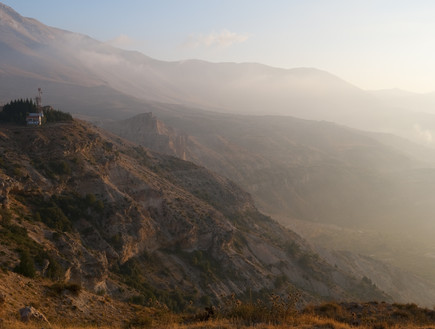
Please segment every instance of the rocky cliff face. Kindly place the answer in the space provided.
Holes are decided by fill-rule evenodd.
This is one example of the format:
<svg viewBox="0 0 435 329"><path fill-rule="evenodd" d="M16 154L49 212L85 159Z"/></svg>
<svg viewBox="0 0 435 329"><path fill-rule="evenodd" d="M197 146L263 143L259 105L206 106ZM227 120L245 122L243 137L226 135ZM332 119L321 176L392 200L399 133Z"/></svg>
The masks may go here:
<svg viewBox="0 0 435 329"><path fill-rule="evenodd" d="M196 136L188 136L168 127L149 113L104 126L120 135L154 150L168 150L168 141L182 135L184 139L183 157L229 177L252 193L257 204L270 213L282 214L276 218L286 223L289 216L323 222L331 221L350 226L370 226L382 211L388 214L381 218L389 232L397 227L397 223L410 212L409 202L400 195L408 189L402 186L403 177L409 177L409 170L414 164L411 157L406 157L359 132L327 123L310 122L291 118L277 118L227 117L223 115L191 112L187 117L174 113L162 112L164 118ZM337 264L360 279L368 278L398 301L430 305L435 292L433 284L407 272L367 257L358 256L358 253L374 254L370 252L354 250L356 254L347 254L345 258L341 252L324 253L330 264ZM160 137L156 132L158 127L164 127L161 132L170 131L165 148L154 141ZM317 245L320 240L314 233L320 229L313 224L310 234L303 233ZM145 124L136 125L144 119L150 126L145 134L140 132ZM400 263L403 252L388 255ZM356 262L360 266L371 270L353 270ZM394 227L386 220L391 216L396 222ZM395 205L388 208L384 206L388 202ZM163 151L169 154L180 156L175 152ZM419 184L420 190L425 184ZM408 281L408 287L403 286Z"/></svg>
<svg viewBox="0 0 435 329"><path fill-rule="evenodd" d="M166 126L163 122L159 120L151 113L144 113L133 120L129 119L118 122L105 123L104 128L122 137L153 150L158 150L162 153L176 156L181 159L186 160L186 153L188 136L170 127Z"/></svg>
<svg viewBox="0 0 435 329"><path fill-rule="evenodd" d="M389 298L374 286L354 277L324 261L298 236L257 211L250 196L230 181L194 164L169 156L157 154L108 134L82 122L48 125L36 128L2 126L0 138L1 161L0 174L4 192L1 228L8 238L2 246L2 264L9 271L18 263L19 253L13 250L30 249L38 270L44 276L48 262L61 264L63 280L80 283L91 291L103 291L120 298L134 297L144 301L155 297L179 309L192 300L198 302L206 297L216 300L233 292L241 296L247 293L283 292L289 289L303 291L305 301L326 298L347 299L385 299Z"/></svg>
<svg viewBox="0 0 435 329"><path fill-rule="evenodd" d="M331 123L311 121L288 117L268 117L238 116L184 109L179 111L169 106L165 109L156 109L157 120L148 114L142 114L106 127L124 137L155 150L179 156L176 152L169 150L169 141L183 138L184 142L181 155L186 159L229 178L253 195L255 202L260 209L273 217L294 218L323 223L331 223L346 227L369 228L388 231L415 230L421 236L431 229L433 208L429 191L432 187L433 171L424 169L426 165L409 154L383 144L368 134ZM151 131L138 133L139 128L136 123L146 119L155 126L163 126L160 132L169 131L165 147L154 141L164 138L160 135ZM408 218L418 218L418 225L412 221ZM421 180L422 175L426 177L427 183Z"/></svg>

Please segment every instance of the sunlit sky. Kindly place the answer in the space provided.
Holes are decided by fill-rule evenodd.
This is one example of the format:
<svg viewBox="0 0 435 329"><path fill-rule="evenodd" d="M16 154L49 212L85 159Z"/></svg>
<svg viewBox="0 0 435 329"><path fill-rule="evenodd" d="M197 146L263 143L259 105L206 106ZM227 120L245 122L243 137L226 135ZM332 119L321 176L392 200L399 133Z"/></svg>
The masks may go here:
<svg viewBox="0 0 435 329"><path fill-rule="evenodd" d="M435 92L435 1L411 0L404 1L398 0L103 0L0 0L13 8L23 16L35 18L45 24L88 35L98 40L108 42L121 48L137 50L156 59L175 61L193 58L216 62L255 62L283 68L314 67L328 71L363 89L382 89L397 88L417 92Z"/></svg>

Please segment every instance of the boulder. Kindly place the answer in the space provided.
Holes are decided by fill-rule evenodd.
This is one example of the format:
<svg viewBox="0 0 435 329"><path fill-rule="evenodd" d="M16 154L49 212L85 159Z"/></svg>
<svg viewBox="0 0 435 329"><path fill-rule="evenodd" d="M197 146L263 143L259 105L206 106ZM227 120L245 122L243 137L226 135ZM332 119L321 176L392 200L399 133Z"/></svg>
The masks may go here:
<svg viewBox="0 0 435 329"><path fill-rule="evenodd" d="M32 321L34 320L49 323L49 322L45 316L39 311L33 307L31 306L27 306L19 310L21 321L26 322Z"/></svg>

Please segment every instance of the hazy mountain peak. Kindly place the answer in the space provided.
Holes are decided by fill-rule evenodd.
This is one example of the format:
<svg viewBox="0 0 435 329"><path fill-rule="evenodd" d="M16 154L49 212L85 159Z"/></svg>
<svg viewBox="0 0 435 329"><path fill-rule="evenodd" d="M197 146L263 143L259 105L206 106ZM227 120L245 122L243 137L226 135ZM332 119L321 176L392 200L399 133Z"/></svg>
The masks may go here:
<svg viewBox="0 0 435 329"><path fill-rule="evenodd" d="M7 6L1 3L0 4L0 26L10 28L17 31L22 32L26 31L23 25L24 24L26 23L26 19L20 15L10 7Z"/></svg>
<svg viewBox="0 0 435 329"><path fill-rule="evenodd" d="M37 23L37 21L33 19L27 18L26 18L22 16L10 7L0 3L0 26L6 26L12 28L16 30L23 30L23 26L24 24L33 23ZM42 25L41 23L38 24Z"/></svg>
<svg viewBox="0 0 435 329"><path fill-rule="evenodd" d="M47 26L34 19L24 17L19 14L10 7L0 3L0 32L2 35L0 41L7 44L11 48L23 51L27 48L31 48L35 42L38 43L46 44L55 38L55 35L59 30Z"/></svg>
<svg viewBox="0 0 435 329"><path fill-rule="evenodd" d="M10 7L0 2L0 17L3 23L3 20L9 17L10 19L19 20L23 21L23 17Z"/></svg>
<svg viewBox="0 0 435 329"><path fill-rule="evenodd" d="M410 105L397 95L367 92L326 71L309 67L286 69L273 67L257 63L213 63L201 60L189 60L169 62L150 58L141 53L118 49L84 35L49 27L35 20L23 17L6 5L0 3L0 43L2 51L1 71L4 77L0 82L0 96L4 101L23 96L23 85L32 89L45 86L47 81L86 87L106 86L119 92L149 102L169 103L221 112L256 115L283 115L315 120L327 120L366 130L396 133L419 142L427 143L427 136L435 134L426 127L431 120L419 117L408 119L406 111L396 111L405 108L429 112L435 107L430 94L417 105ZM53 94L64 88L70 90L69 86L50 85ZM66 104L78 112L88 115L83 108L75 104ZM141 113L145 109L141 108L133 114ZM413 121L410 126L404 119ZM114 113L119 114L119 105ZM423 132L414 127L422 127Z"/></svg>
<svg viewBox="0 0 435 329"><path fill-rule="evenodd" d="M22 17L12 9L3 5L1 10L0 41L14 51L2 56L1 68L9 72L19 70L21 76L35 75L59 81L84 85L108 85L117 90L137 98L166 103L175 103L227 112L254 114L280 114L301 116L307 118L313 118L307 109L322 113L322 119L333 120L333 116L328 113L328 109L337 109L346 113L357 106L350 105L353 96L367 104L367 98L361 90L327 72L313 68L282 69L256 63L213 63L200 60L188 60L177 62L169 62L154 60L140 53L120 50L79 34L60 30L46 26L34 20ZM37 67L44 61L41 69Z"/></svg>

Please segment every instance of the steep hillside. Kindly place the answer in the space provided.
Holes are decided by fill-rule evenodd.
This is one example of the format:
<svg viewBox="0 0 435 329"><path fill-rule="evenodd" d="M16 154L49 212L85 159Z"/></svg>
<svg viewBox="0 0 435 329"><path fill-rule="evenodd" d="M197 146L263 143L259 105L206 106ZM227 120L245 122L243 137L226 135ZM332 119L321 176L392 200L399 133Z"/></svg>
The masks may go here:
<svg viewBox="0 0 435 329"><path fill-rule="evenodd" d="M417 220L423 232L431 226L432 207L430 189L432 185L430 179L422 186L421 177L429 178L431 166L413 158L413 154L385 144L377 140L378 136L354 130L331 123L301 120L296 118L267 116L261 117L227 115L209 112L191 111L180 114L175 111L155 109L155 113L163 122L147 114L136 116L130 119L104 125L105 127L126 138L155 150L165 150L177 141L184 140L177 151L173 148L166 152L202 165L235 181L252 194L260 208L271 214L327 223L333 223L351 227L371 227L400 230L404 227L410 229ZM166 140L166 149L155 139ZM151 130L147 125L155 125ZM160 126L160 132L155 131ZM413 222L408 221L413 216Z"/></svg>
<svg viewBox="0 0 435 329"><path fill-rule="evenodd" d="M321 225L310 225L308 229L299 231L305 238L322 247L350 251L372 257L423 277L433 282L434 265L430 260L435 249L432 236L433 228L432 214L435 210L433 200L434 176L433 155L430 150L394 136L358 131L330 123L309 121L286 117L260 117L227 115L209 112L186 110L181 114L175 109L153 107L154 112L163 122L148 113L105 125L109 130L155 150L160 149L162 140L166 140L166 150L182 137L183 143L177 151L172 147L169 153L207 167L235 181L252 194L259 208L290 227L299 219L320 224L333 224L353 229L344 231L339 228L332 231ZM373 238L357 233L362 230L391 237L389 238ZM376 279L375 271L372 276Z"/></svg>
<svg viewBox="0 0 435 329"><path fill-rule="evenodd" d="M323 248L319 248L319 253L325 259L350 273L356 277L362 279L369 280L378 287L382 287L394 300L403 302L408 301L414 301L421 305L431 305L435 291L435 286L428 281L423 280L419 277L383 262L377 261L370 257L365 256L347 251L333 251Z"/></svg>
<svg viewBox="0 0 435 329"><path fill-rule="evenodd" d="M150 298L157 298L177 310L186 307L191 299L199 305L233 293L242 296L248 293L284 292L288 289L303 291L305 300L333 299L386 299L390 298L375 287L355 278L325 262L298 236L257 211L250 197L233 183L198 166L173 157L156 154L113 137L82 122L47 125L37 128L2 126L0 139L2 195L1 226L1 261L3 269L9 272L16 267L27 249L34 260L38 275L80 284L89 291L106 293L112 297L144 303Z"/></svg>

